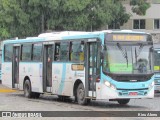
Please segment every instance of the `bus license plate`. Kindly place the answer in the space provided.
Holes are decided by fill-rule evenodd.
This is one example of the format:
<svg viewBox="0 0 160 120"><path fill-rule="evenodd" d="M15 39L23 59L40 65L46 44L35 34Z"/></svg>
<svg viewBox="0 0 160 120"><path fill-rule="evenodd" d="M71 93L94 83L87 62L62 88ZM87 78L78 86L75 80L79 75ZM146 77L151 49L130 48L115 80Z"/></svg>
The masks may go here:
<svg viewBox="0 0 160 120"><path fill-rule="evenodd" d="M133 96L138 95L137 92L130 92L129 95Z"/></svg>

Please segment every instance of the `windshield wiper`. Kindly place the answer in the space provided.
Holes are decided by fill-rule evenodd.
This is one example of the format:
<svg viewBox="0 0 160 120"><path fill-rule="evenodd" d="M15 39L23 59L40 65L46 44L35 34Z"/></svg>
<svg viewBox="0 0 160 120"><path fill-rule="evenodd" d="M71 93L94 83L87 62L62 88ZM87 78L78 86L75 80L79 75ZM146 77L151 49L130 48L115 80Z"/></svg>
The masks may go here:
<svg viewBox="0 0 160 120"><path fill-rule="evenodd" d="M144 46L145 45L140 44L138 51L138 52L137 54L137 50L135 46L135 54L136 66L137 64L137 59L141 52Z"/></svg>
<svg viewBox="0 0 160 120"><path fill-rule="evenodd" d="M124 51L119 43L117 43L117 46L121 52L123 56L126 60L127 66L128 68L128 57L126 47Z"/></svg>

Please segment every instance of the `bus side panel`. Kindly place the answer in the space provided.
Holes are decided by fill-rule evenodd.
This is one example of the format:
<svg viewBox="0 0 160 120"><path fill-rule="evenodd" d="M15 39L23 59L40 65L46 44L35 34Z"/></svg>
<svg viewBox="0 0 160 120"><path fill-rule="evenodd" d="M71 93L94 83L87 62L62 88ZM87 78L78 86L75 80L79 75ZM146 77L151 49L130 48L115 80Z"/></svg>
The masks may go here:
<svg viewBox="0 0 160 120"><path fill-rule="evenodd" d="M55 63L52 65L53 71L53 77L52 75L53 81L53 93L56 94L67 96L73 96L73 90L74 84L77 79L82 80L83 84L85 79L85 74L84 70L79 71L73 70L72 69L72 64L70 63L58 63L60 64Z"/></svg>
<svg viewBox="0 0 160 120"><path fill-rule="evenodd" d="M28 76L30 80L32 89L32 92L41 92L39 93L43 92L43 88L42 85L43 87L42 80L42 63L35 63L37 62L31 63L28 62L24 63L23 62L19 64L20 68L19 71L20 71L19 75L20 73L20 85L22 90L23 88L23 82L25 77Z"/></svg>
<svg viewBox="0 0 160 120"><path fill-rule="evenodd" d="M73 92L72 87L73 89L72 80L67 78L69 77L68 76L72 75L70 74L69 65L68 65L65 63L60 63L58 64L52 64L53 71L52 74L53 72L52 76L53 80L53 84L52 83L53 87L53 92L54 92L56 91L58 95L71 96L72 94L72 90ZM56 84L57 82L57 88L54 84ZM57 79L58 81L58 82L56 81Z"/></svg>
<svg viewBox="0 0 160 120"><path fill-rule="evenodd" d="M2 75L2 84L7 86L11 88L12 88L12 63L10 62L3 62L2 67L2 72L3 70Z"/></svg>
<svg viewBox="0 0 160 120"><path fill-rule="evenodd" d="M63 67L62 69L63 65L62 64L54 63L52 63L52 79L53 77L52 81L52 85L53 91L52 90L53 94L59 94L57 93L62 94L60 93L59 93L58 89L59 91L59 87L61 83L62 73L62 71Z"/></svg>

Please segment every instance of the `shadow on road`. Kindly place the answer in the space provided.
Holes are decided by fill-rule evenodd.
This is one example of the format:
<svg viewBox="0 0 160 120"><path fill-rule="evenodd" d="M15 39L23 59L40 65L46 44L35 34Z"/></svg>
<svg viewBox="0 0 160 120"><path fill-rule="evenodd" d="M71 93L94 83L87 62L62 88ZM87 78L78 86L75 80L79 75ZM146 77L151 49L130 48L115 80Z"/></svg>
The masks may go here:
<svg viewBox="0 0 160 120"><path fill-rule="evenodd" d="M66 99L60 99L55 95L40 95L40 98L36 99L34 98L30 99L32 98L25 98L23 94L23 92L17 92L15 93L9 93L6 95L14 97L20 97L26 99L28 99L28 101L37 102L48 102L46 103L50 104L50 102L54 102L70 105L76 105L78 107L81 105L77 105L79 104L73 101L75 100L70 98ZM138 106L127 104L129 105L122 105L118 104L115 100L115 102L101 101L91 100L91 102L86 106L89 107L101 108L105 108L114 109L114 111L116 107L117 109L122 108L129 109L134 108L143 109L147 109L147 107L143 106Z"/></svg>

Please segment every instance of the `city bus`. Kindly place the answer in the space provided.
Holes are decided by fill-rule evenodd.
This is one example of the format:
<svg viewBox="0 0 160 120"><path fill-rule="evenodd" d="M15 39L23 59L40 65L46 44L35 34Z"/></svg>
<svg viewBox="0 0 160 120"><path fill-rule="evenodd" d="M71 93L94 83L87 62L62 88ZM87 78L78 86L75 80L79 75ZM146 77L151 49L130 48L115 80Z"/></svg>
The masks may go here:
<svg viewBox="0 0 160 120"><path fill-rule="evenodd" d="M123 31L117 31L84 32L67 32L48 33L40 34L38 37L14 40L7 40L3 42L2 55L2 83L15 89L24 90L24 96L30 98L38 98L42 94L48 93L56 95L61 99L65 99L69 97L74 97L75 102L82 105L86 105L92 100L103 100L118 101L119 104L126 104L133 98L154 98L154 88L153 63L152 59L153 55L153 44L151 35L143 32Z"/></svg>
<svg viewBox="0 0 160 120"><path fill-rule="evenodd" d="M156 94L158 92L160 92L160 44L159 43L155 43L154 46L154 68L155 78L154 76L155 80L155 90Z"/></svg>
<svg viewBox="0 0 160 120"><path fill-rule="evenodd" d="M101 78L102 84L103 83L100 88L103 89L101 94L102 94L104 98L108 97L111 101L118 101L118 103L123 104L127 104L130 100L132 98L153 98L154 96L154 82L153 61L153 43L152 36L148 33L129 30L119 30L115 31L107 30L103 30L105 31L100 31L105 34L105 38L103 48L103 56L102 63Z"/></svg>

